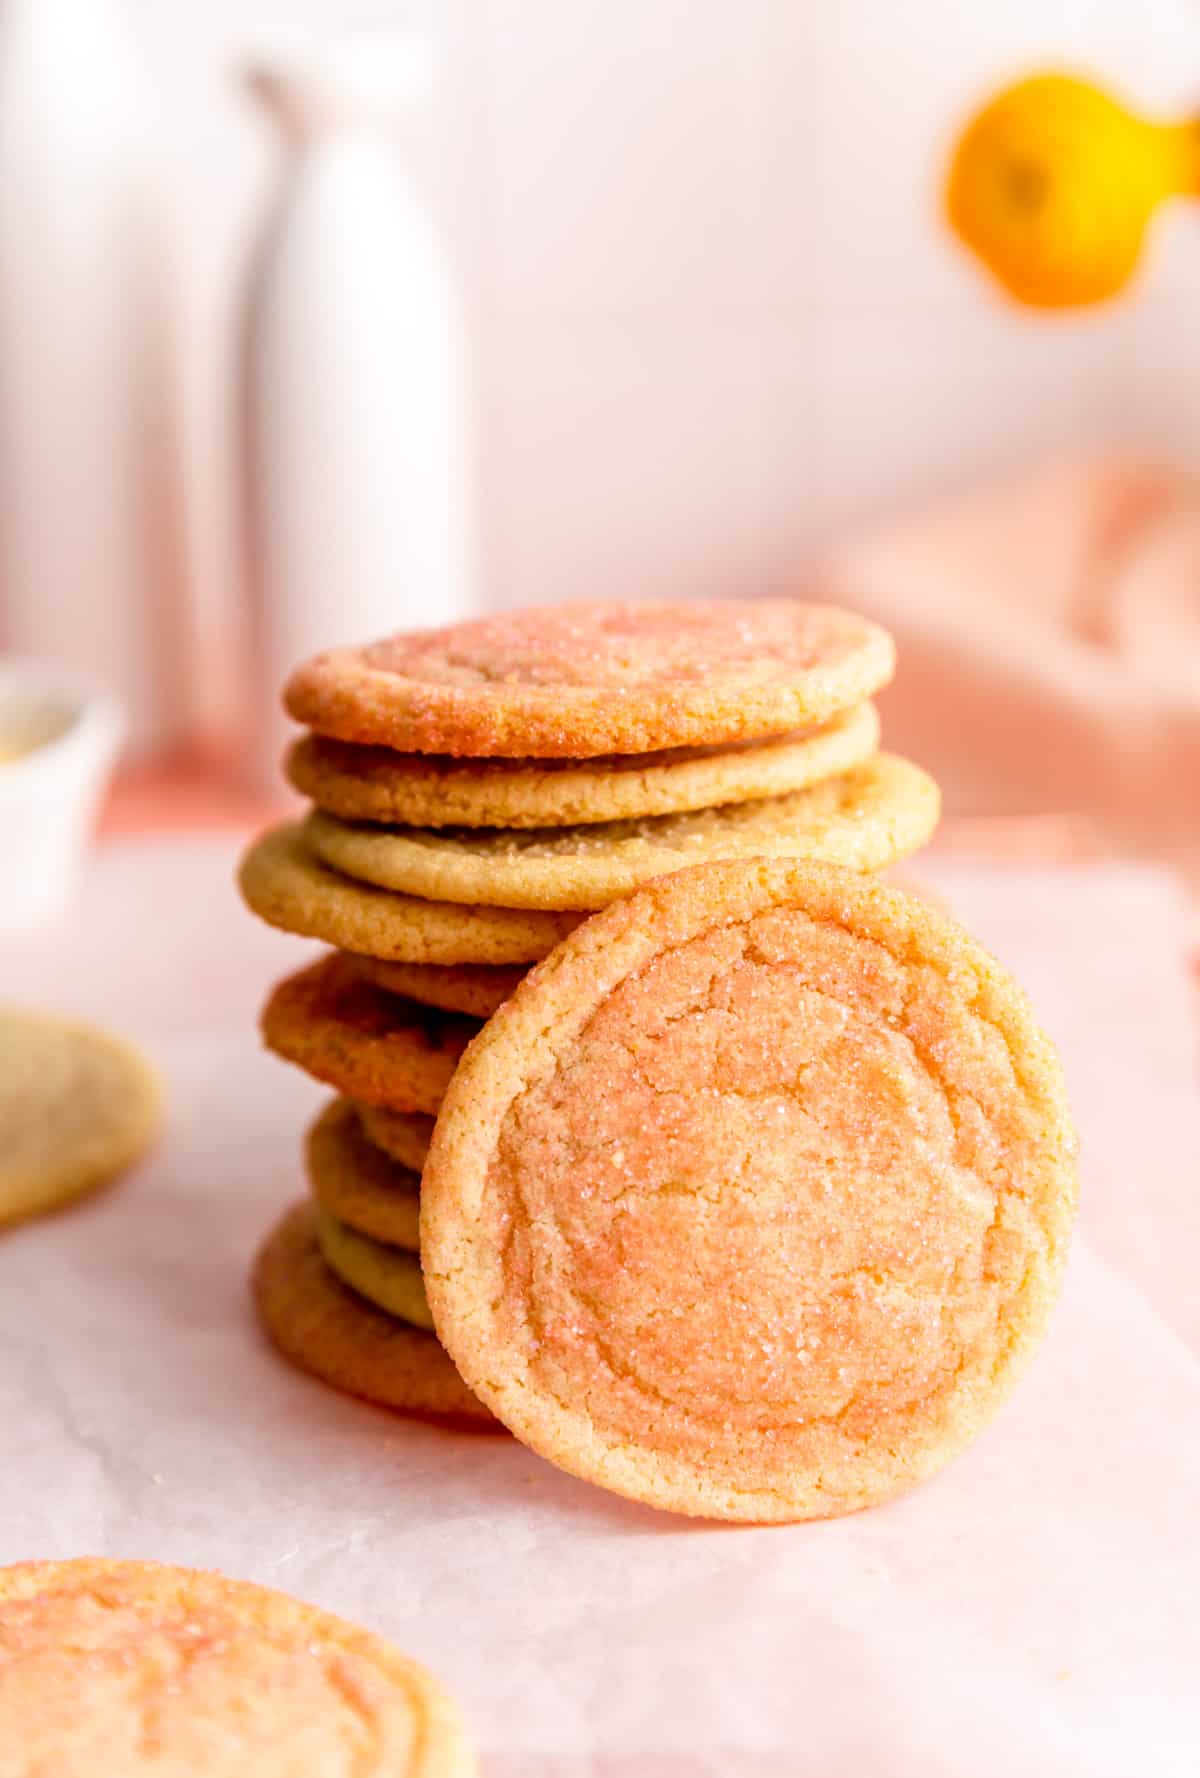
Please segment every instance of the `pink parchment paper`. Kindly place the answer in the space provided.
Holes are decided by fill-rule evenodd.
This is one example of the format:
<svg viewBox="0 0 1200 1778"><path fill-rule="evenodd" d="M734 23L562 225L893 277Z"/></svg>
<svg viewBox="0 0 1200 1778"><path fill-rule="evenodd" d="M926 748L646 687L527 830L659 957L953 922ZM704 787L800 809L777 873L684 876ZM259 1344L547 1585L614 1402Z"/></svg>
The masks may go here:
<svg viewBox="0 0 1200 1778"><path fill-rule="evenodd" d="M996 1425L940 1477L895 1505L833 1524L754 1530L697 1525L653 1514L562 1476L513 1442L444 1435L342 1398L286 1369L259 1340L244 1290L249 1254L276 1208L299 1193L298 1128L321 1094L258 1051L253 1022L265 983L307 950L257 927L234 901L231 845L209 841L115 843L101 856L70 928L0 949L0 994L89 1013L145 1041L170 1080L171 1128L157 1156L123 1187L66 1215L0 1237L0 1560L105 1552L204 1564L282 1587L383 1630L442 1674L467 1708L491 1778L1166 1778L1200 1772L1200 1377L1197 1373L1200 1161L1195 1035L1181 955L1182 911L1169 879L1121 867L1038 870L921 863L920 871L1023 978L1065 1055L1085 1144L1083 1226L1047 1346Z"/></svg>

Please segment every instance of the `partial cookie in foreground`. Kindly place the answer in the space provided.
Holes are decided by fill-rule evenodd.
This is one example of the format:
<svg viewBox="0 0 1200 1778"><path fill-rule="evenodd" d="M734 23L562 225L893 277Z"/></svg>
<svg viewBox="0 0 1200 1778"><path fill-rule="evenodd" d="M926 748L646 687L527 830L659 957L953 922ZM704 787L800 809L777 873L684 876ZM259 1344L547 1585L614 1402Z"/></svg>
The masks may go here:
<svg viewBox="0 0 1200 1778"><path fill-rule="evenodd" d="M430 1115L400 1112L390 1108L361 1104L356 1107L367 1139L394 1159L419 1174L423 1168L432 1135L435 1119Z"/></svg>
<svg viewBox="0 0 1200 1778"><path fill-rule="evenodd" d="M56 1562L31 1561L0 1570L0 1766L8 1778L133 1778L143 1773L173 1778L279 1778L353 1771L362 1778L472 1778L477 1769L458 1710L427 1670L374 1634L287 1595L214 1573L141 1561L85 1559Z"/></svg>
<svg viewBox="0 0 1200 1778"><path fill-rule="evenodd" d="M312 1195L319 1205L352 1228L381 1241L417 1252L419 1248L419 1218L420 1166L402 1165L366 1136L358 1108L350 1101L339 1097L328 1104L309 1129L305 1144L306 1164Z"/></svg>
<svg viewBox="0 0 1200 1778"><path fill-rule="evenodd" d="M579 922L576 915L442 904L375 888L351 880L320 863L305 846L298 824L284 824L265 833L250 848L240 866L239 885L248 907L271 926L352 952L385 959L443 966L465 964L506 965L527 963L543 956Z"/></svg>
<svg viewBox="0 0 1200 1778"><path fill-rule="evenodd" d="M482 1019L488 1018L511 994L526 972L525 965L501 967L482 965L445 966L398 963L363 957L354 959L361 975L377 987L428 1005Z"/></svg>
<svg viewBox="0 0 1200 1778"><path fill-rule="evenodd" d="M642 818L781 795L845 771L867 759L878 747L880 718L870 703L849 709L818 728L772 739L584 760L467 759L397 752L309 735L294 743L285 766L294 787L325 811L347 820L421 826L538 828Z"/></svg>
<svg viewBox="0 0 1200 1778"><path fill-rule="evenodd" d="M426 1289L438 1333L466 1380L519 1437L554 1463L617 1492L677 1512L756 1522L847 1513L885 1499L929 1475L962 1449L989 1419L1039 1342L1058 1289L1076 1204L1075 1145L1059 1062L1014 981L959 927L873 878L810 862L703 866L662 880L588 921L531 974L483 1030L446 1094L423 1175L421 1240Z"/></svg>
<svg viewBox="0 0 1200 1778"><path fill-rule="evenodd" d="M436 1337L384 1313L338 1282L323 1259L315 1240L311 1205L295 1205L268 1236L256 1259L251 1288L260 1320L273 1345L296 1367L342 1391L416 1417L448 1422L465 1430L504 1431L491 1413L467 1387Z"/></svg>
<svg viewBox="0 0 1200 1778"><path fill-rule="evenodd" d="M411 752L478 757L587 758L765 738L823 722L871 697L892 677L895 650L886 632L850 611L788 600L662 604L576 604L516 611L443 629L404 633L368 645L321 654L294 672L285 691L285 707L296 720L324 736Z"/></svg>
<svg viewBox="0 0 1200 1778"><path fill-rule="evenodd" d="M323 1258L335 1276L369 1302L407 1324L431 1332L433 1326L424 1289L418 1253L378 1241L357 1231L318 1205L314 1208L313 1231Z"/></svg>
<svg viewBox="0 0 1200 1778"><path fill-rule="evenodd" d="M480 1026L475 1021L385 994L361 978L350 959L335 954L285 978L274 988L262 1012L263 1041L275 1053L352 1099L407 1111L435 1113L459 1058Z"/></svg>
<svg viewBox="0 0 1200 1778"><path fill-rule="evenodd" d="M699 862L744 857L811 857L861 870L877 870L917 850L932 836L941 802L935 782L917 766L895 756L883 754L844 774L782 797L638 821L544 830L439 830L352 825L315 810L303 827L308 845L326 864L355 878L409 894L472 904L482 902L524 910L582 910L602 907L653 878Z"/></svg>
<svg viewBox="0 0 1200 1778"><path fill-rule="evenodd" d="M11 1007L0 1007L0 1224L18 1221L53 1209L116 1179L143 1156L161 1129L162 1093L157 1074L134 1047L92 1026Z"/></svg>

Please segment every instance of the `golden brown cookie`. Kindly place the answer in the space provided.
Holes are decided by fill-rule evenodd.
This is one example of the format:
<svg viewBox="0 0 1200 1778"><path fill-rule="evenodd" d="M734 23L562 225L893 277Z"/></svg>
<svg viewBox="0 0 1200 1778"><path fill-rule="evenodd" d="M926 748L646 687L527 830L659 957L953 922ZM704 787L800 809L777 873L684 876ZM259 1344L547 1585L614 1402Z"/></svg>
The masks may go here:
<svg viewBox="0 0 1200 1778"><path fill-rule="evenodd" d="M159 1132L162 1119L162 1091L155 1071L133 1047L95 1027L17 1008L0 1007L0 1225L51 1210L115 1179L141 1158Z"/></svg>
<svg viewBox="0 0 1200 1778"><path fill-rule="evenodd" d="M864 703L842 713L822 727L774 739L586 760L479 760L396 752L308 735L293 745L284 767L293 786L327 812L345 819L422 826L537 828L636 819L781 795L847 770L868 758L879 744L879 719L873 705Z"/></svg>
<svg viewBox="0 0 1200 1778"><path fill-rule="evenodd" d="M451 902L488 903L526 909L580 910L601 907L653 878L694 863L738 857L812 857L862 870L876 870L916 850L929 839L937 823L940 796L935 782L918 767L894 756L882 754L852 771L784 797L644 820L548 830L434 830L354 826L315 810L304 826L308 845L331 867L374 885Z"/></svg>
<svg viewBox="0 0 1200 1778"><path fill-rule="evenodd" d="M299 825L286 824L266 832L249 850L240 867L239 882L246 905L269 925L352 952L384 959L443 966L465 964L505 965L527 963L544 955L579 922L575 915L441 904L374 888L350 880L317 861L303 842Z"/></svg>
<svg viewBox="0 0 1200 1778"><path fill-rule="evenodd" d="M447 1092L423 1175L421 1234L426 1289L438 1332L465 1379L520 1438L556 1464L623 1494L682 1513L759 1522L843 1514L888 1498L938 1469L987 1422L1041 1338L1060 1279L1076 1202L1075 1147L1060 1066L1015 982L959 927L874 878L809 861L704 866L662 880L588 921L531 974L486 1026Z"/></svg>
<svg viewBox="0 0 1200 1778"><path fill-rule="evenodd" d="M350 961L336 953L288 977L275 986L264 1008L261 1023L264 1042L273 1052L353 1099L406 1111L435 1113L460 1056L479 1027L477 1022L385 994L361 978Z"/></svg>
<svg viewBox="0 0 1200 1778"><path fill-rule="evenodd" d="M295 671L285 691L285 706L295 719L325 736L411 752L480 757L591 758L769 737L821 722L869 698L893 676L894 650L887 633L852 612L788 600L672 604L581 604L517 611L444 629L400 634L369 645L322 654Z"/></svg>
<svg viewBox="0 0 1200 1778"><path fill-rule="evenodd" d="M366 1137L357 1108L349 1099L331 1100L309 1129L306 1140L306 1166L312 1194L319 1205L352 1228L377 1240L418 1252L420 1172L399 1163Z"/></svg>
<svg viewBox="0 0 1200 1778"><path fill-rule="evenodd" d="M379 1242L341 1222L318 1204L313 1210L313 1231L323 1258L333 1274L370 1303L407 1324L431 1332L433 1326L424 1289L418 1253Z"/></svg>
<svg viewBox="0 0 1200 1778"><path fill-rule="evenodd" d="M427 1154L435 1119L429 1115L401 1112L384 1107L359 1104L357 1108L364 1133L368 1140L402 1165L420 1174Z"/></svg>
<svg viewBox="0 0 1200 1778"><path fill-rule="evenodd" d="M325 1263L315 1242L311 1205L301 1204L290 1209L268 1237L256 1258L251 1287L261 1323L273 1344L293 1365L339 1390L416 1417L449 1422L464 1429L503 1432L491 1413L467 1388L435 1336L394 1319L339 1283Z"/></svg>
<svg viewBox="0 0 1200 1778"><path fill-rule="evenodd" d="M365 979L387 992L399 994L423 1004L485 1020L507 999L527 971L524 965L501 967L478 965L443 966L399 963L361 957L356 960L359 971Z"/></svg>
<svg viewBox="0 0 1200 1778"><path fill-rule="evenodd" d="M457 1708L428 1672L384 1640L340 1618L281 1593L210 1572L129 1560L80 1559L57 1562L30 1561L0 1570L0 1768L7 1778L197 1778L275 1778L353 1772L364 1778L471 1778L477 1769Z"/></svg>

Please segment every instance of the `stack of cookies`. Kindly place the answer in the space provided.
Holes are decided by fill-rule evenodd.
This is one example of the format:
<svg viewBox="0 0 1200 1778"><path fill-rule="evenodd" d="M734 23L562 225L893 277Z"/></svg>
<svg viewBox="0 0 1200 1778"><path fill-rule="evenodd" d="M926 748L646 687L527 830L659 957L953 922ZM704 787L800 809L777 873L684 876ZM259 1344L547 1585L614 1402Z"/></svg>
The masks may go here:
<svg viewBox="0 0 1200 1778"><path fill-rule="evenodd" d="M262 1019L267 1045L338 1091L307 1136L310 1203L288 1213L258 1256L255 1296L268 1333L292 1361L341 1388L407 1411L511 1429L561 1465L672 1509L768 1519L843 1510L894 1490L929 1464L924 1431L906 1456L901 1431L879 1421L894 1457L820 1488L813 1467L838 1470L828 1439L802 1452L783 1435L788 1400L814 1431L796 1376L818 1378L822 1414L841 1374L892 1401L904 1377L933 1375L937 1328L954 1350L980 1320L1019 1351L994 1299L913 1304L918 1279L935 1292L986 1271L994 1247L1015 1290L1042 1225L1006 1249L985 1213L992 1199L959 1183L936 1191L895 1133L898 1122L944 1172L942 1123L929 1124L929 1058L913 1078L900 1029L912 1019L925 1047L967 1013L926 986L906 899L867 878L925 843L938 820L938 788L917 766L881 752L873 696L894 670L890 639L866 620L828 607L773 601L673 606L578 606L519 613L320 656L293 675L284 702L306 731L287 758L287 777L315 805L303 821L265 834L242 864L242 893L261 918L334 948L273 990ZM946 1449L994 1393L978 1377L1009 1372L992 1344L968 1378L972 1414L951 1413ZM974 1078L942 1097L960 1141L977 1141ZM854 1342L884 1332L892 1315L894 1346L863 1358ZM854 1291L879 1288L892 1308L855 1306ZM814 1283L833 1265L833 1305Z"/></svg>

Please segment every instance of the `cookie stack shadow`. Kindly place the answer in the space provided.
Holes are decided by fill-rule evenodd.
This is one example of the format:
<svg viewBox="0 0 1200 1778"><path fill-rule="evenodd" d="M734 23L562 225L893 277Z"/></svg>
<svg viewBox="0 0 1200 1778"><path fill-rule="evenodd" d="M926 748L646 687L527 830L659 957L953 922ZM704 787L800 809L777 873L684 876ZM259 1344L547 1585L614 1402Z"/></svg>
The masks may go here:
<svg viewBox="0 0 1200 1778"><path fill-rule="evenodd" d="M921 768L879 750L880 722L870 697L892 674L891 644L873 627L844 614L784 605L683 607L645 619L620 607L528 614L429 635L437 653L417 669L423 636L317 659L296 674L286 701L306 729L287 755L286 778L312 805L305 818L262 835L243 860L240 882L248 906L271 925L324 942L329 954L278 984L263 1010L266 1045L336 1091L305 1138L309 1201L289 1211L261 1249L253 1281L259 1313L272 1340L295 1364L339 1388L403 1411L498 1429L438 1343L421 1278L420 1174L439 1106L466 1046L530 969L593 912L674 870L706 861L811 858L876 873L924 845L938 821L938 789ZM655 658L664 687L635 700L642 727L632 729L618 646L596 638L616 631L619 645ZM787 664L787 697L762 691L786 645L813 655ZM834 626L836 643L807 633L818 622ZM642 625L658 616L662 633L645 644ZM707 659L722 680L714 697Z"/></svg>

